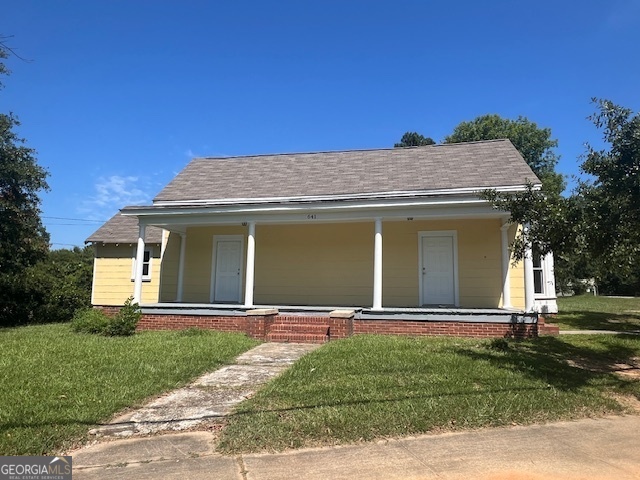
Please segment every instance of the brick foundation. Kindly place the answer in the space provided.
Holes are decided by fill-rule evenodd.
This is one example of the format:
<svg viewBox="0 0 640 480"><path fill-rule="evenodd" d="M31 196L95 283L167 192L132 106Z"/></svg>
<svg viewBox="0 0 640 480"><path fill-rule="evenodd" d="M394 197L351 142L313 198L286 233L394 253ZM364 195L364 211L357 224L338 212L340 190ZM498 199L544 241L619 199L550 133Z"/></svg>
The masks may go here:
<svg viewBox="0 0 640 480"><path fill-rule="evenodd" d="M537 324L509 323L459 322L430 321L375 320L354 320L354 334L384 334L418 336L436 336L440 335L482 338L487 337L498 338L531 338L537 336Z"/></svg>
<svg viewBox="0 0 640 480"><path fill-rule="evenodd" d="M255 329L249 320L249 317L239 316L209 316L187 315L168 315L144 314L137 326L137 330L177 330L189 328L196 328L216 330L228 332L238 332L245 333L255 338L261 338L259 330L254 333Z"/></svg>
<svg viewBox="0 0 640 480"><path fill-rule="evenodd" d="M538 322L538 332L539 336L559 336L559 328L557 325L546 323L546 318L541 315L540 314ZM554 317L557 315L552 315L546 314L547 317L552 316L550 317Z"/></svg>
<svg viewBox="0 0 640 480"><path fill-rule="evenodd" d="M189 328L199 328L230 332L239 332L260 340L267 340L277 337L281 341L294 341L294 336L289 340L274 334L278 331L286 330L287 323L296 331L295 341L304 341L304 335L309 335L310 342L313 334L317 334L318 327L328 326L328 334L325 340L345 338L355 334L378 334L420 336L436 336L440 335L485 338L530 338L538 336L538 323L465 322L461 321L427 321L337 318L326 315L299 315L287 314L223 316L219 315L189 315L177 313L163 314L144 313L136 330L177 330ZM117 313L120 307L108 306L95 307L110 315ZM307 333L303 328L306 324L309 328Z"/></svg>

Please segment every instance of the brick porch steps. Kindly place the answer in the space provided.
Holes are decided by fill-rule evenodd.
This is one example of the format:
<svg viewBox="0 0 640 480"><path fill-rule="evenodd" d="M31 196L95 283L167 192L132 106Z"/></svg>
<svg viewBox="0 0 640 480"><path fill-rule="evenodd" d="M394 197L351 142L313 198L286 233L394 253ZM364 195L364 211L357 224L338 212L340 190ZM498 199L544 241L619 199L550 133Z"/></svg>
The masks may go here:
<svg viewBox="0 0 640 480"><path fill-rule="evenodd" d="M325 343L329 341L329 325L325 324L311 323L292 323L286 322L284 323L276 323L271 325L266 336L266 340L272 342L312 343Z"/></svg>
<svg viewBox="0 0 640 480"><path fill-rule="evenodd" d="M329 341L329 336L327 335L308 334L294 333L268 333L265 339L269 342L286 343L325 343Z"/></svg>

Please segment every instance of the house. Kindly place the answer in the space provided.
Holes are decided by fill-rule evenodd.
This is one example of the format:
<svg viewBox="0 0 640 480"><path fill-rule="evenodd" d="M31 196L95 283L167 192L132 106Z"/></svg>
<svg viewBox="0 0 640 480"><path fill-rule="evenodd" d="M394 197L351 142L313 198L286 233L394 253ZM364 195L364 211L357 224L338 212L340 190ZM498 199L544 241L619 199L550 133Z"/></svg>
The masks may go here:
<svg viewBox="0 0 640 480"><path fill-rule="evenodd" d="M508 216L477 196L485 188L511 193L523 190L528 183L541 184L509 139L403 148L193 159L156 197L151 205L126 207L88 238L96 251L92 302L96 306L112 312L131 295L143 308L142 328L180 328L194 326L243 331L260 338L294 340L320 332L333 338L361 332L386 332L416 334L536 335L538 312L557 313L552 256L527 255L525 261L514 264L508 247L521 228L508 222ZM312 333L301 325L320 324Z"/></svg>

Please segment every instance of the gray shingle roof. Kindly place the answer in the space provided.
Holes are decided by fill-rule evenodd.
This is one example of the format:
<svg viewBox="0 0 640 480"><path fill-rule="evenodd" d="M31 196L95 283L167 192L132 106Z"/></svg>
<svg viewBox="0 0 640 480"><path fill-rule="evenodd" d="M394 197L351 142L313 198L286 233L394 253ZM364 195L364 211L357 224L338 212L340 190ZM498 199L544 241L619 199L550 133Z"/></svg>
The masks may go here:
<svg viewBox="0 0 640 480"><path fill-rule="evenodd" d="M119 212L103 225L86 240L86 242L119 243L136 243L138 236L138 217L123 216ZM145 233L145 243L162 243L162 229L157 227L147 226Z"/></svg>
<svg viewBox="0 0 640 480"><path fill-rule="evenodd" d="M194 159L157 195L153 202L225 199L260 199L278 197L318 196L348 194L365 194L404 191L422 191L463 188L487 188L524 185L528 182L539 183L538 179L509 140L491 140L487 141L389 149L325 152Z"/></svg>

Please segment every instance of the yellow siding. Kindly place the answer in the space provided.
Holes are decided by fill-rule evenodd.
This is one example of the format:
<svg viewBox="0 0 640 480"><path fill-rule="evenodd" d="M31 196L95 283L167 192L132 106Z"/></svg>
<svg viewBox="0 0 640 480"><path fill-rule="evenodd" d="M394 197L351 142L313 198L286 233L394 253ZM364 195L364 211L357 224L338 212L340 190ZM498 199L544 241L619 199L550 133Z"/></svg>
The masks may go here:
<svg viewBox="0 0 640 480"><path fill-rule="evenodd" d="M96 253L94 277L93 300L93 305L122 305L126 299L133 295L134 285L132 278L132 260L135 255L134 246L129 244L96 245ZM161 251L160 244L152 245L153 251L151 274L151 281L143 281L141 303L154 303L158 301L158 295L160 280L160 257Z"/></svg>
<svg viewBox="0 0 640 480"><path fill-rule="evenodd" d="M370 305L372 300L373 270L373 242L374 230L373 223L315 224L302 225L258 226L256 230L256 257L255 302L261 304L325 305Z"/></svg>
<svg viewBox="0 0 640 480"><path fill-rule="evenodd" d="M214 235L246 235L247 227L237 226L222 226L220 227L198 227L188 228L186 234L186 245L183 293L183 301L194 303L208 303L210 299L213 240ZM163 278L163 289L161 297L167 301L175 300L180 242L179 235L170 234L164 261L173 272ZM243 266L242 278L244 284L244 264ZM247 253L243 251L243 263Z"/></svg>
<svg viewBox="0 0 640 480"><path fill-rule="evenodd" d="M177 280L180 245L181 239L179 235L166 231L165 240L165 247L162 259L162 264L160 280L160 302L170 302L175 301L177 293Z"/></svg>
<svg viewBox="0 0 640 480"><path fill-rule="evenodd" d="M255 304L371 306L372 302L373 278L373 250L374 222L290 225L258 225L256 229ZM499 220L480 220L412 221L383 221L383 306L414 307L419 305L419 232L450 230L457 232L459 294L460 306L464 308L495 308L501 305L502 288L501 225ZM244 235L246 256L246 227L201 227L188 229L183 301L188 302L206 303L210 300L213 235ZM180 243L179 235L171 234L168 238L163 261L161 301L175 301ZM524 295L522 265L510 269L512 303L514 307L524 307Z"/></svg>
<svg viewBox="0 0 640 480"><path fill-rule="evenodd" d="M456 231L458 244L458 273L460 306L464 308L494 308L498 306L501 294L501 261L500 222L496 220L449 220L445 221L414 221L384 222L383 227L383 306L410 307L419 305L419 232L440 231Z"/></svg>

